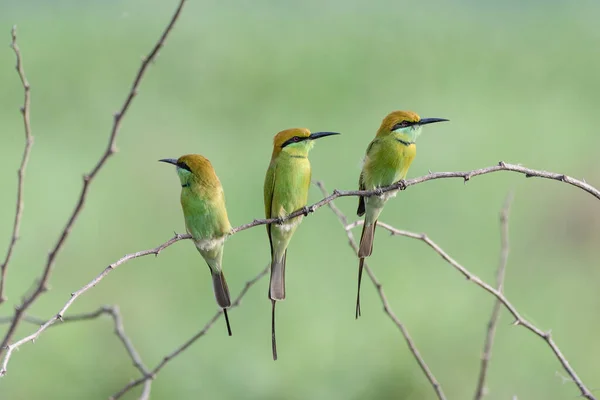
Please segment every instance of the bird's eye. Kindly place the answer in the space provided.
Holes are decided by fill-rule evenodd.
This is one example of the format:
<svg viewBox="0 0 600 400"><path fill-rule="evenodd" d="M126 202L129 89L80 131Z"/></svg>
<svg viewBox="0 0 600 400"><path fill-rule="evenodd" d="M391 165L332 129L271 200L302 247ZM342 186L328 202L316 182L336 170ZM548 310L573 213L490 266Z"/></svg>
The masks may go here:
<svg viewBox="0 0 600 400"><path fill-rule="evenodd" d="M402 127L406 127L409 126L409 122L405 120L406 121L402 121L401 124Z"/></svg>
<svg viewBox="0 0 600 400"><path fill-rule="evenodd" d="M298 142L300 141L300 137L296 136L295 135L292 139L293 142Z"/></svg>

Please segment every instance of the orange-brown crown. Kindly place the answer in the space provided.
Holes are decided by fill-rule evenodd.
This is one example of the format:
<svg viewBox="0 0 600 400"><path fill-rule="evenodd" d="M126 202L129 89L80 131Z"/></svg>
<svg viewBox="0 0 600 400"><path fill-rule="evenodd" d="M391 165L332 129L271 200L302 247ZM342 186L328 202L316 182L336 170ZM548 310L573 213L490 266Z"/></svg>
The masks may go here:
<svg viewBox="0 0 600 400"><path fill-rule="evenodd" d="M384 118L378 131L376 136L384 135L388 134L393 131L395 126L400 123L404 121L411 123L420 122L420 116L414 112L410 111L398 111L394 111L390 113Z"/></svg>
<svg viewBox="0 0 600 400"><path fill-rule="evenodd" d="M184 155L178 158L177 165L181 168L187 169L191 172L196 175L203 175L210 174L214 175L214 170L209 160L201 155L197 154L187 154L189 155Z"/></svg>

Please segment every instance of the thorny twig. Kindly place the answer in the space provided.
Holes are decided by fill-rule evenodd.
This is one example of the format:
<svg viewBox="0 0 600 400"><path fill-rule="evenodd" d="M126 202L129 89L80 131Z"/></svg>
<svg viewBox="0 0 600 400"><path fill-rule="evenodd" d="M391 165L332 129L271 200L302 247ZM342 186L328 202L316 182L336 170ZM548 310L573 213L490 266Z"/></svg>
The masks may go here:
<svg viewBox="0 0 600 400"><path fill-rule="evenodd" d="M500 161L498 165L469 171L445 172L432 173L419 177L407 180L401 180L389 186L379 188L372 190L352 190L346 191L334 189L332 194L311 205L295 211L282 218L258 219L233 229L230 234L232 235L240 231L245 230L260 225L275 223L280 224L286 221L301 215L305 216L328 204L339 197L380 195L387 192L399 190L404 190L409 187L431 180L450 178L461 178L466 182L476 176L502 171L510 171L522 174L526 177L537 177L560 181L577 187L591 194L600 200L600 190L585 182L566 175L523 167L519 165L510 164Z"/></svg>
<svg viewBox="0 0 600 400"><path fill-rule="evenodd" d="M439 400L445 400L446 398L441 386L435 377L427 364L421 355L407 329L394 313L387 299L382 285L366 262L364 262L364 268L377 290L385 312L401 332L411 352L428 380L436 393ZM340 221L346 232L348 239L350 245L356 254L358 254L358 247L351 230L348 226L348 221L346 216L337 208L333 202L328 203L330 208ZM319 181L316 184L325 196L329 195L323 183Z"/></svg>
<svg viewBox="0 0 600 400"><path fill-rule="evenodd" d="M22 57L17 41L17 33L16 26L13 26L11 33L11 45L16 57L16 69L24 90L24 97L23 106L19 107L23 118L25 137L25 145L20 166L17 173L18 177L16 208L12 234L6 256L0 267L0 305L6 300L5 293L6 277L7 269L13 253L15 245L19 237L20 226L24 205L23 194L25 173L30 153L34 140L31 133L30 116L30 85L25 74Z"/></svg>
<svg viewBox="0 0 600 400"><path fill-rule="evenodd" d="M406 187L429 180L450 177L462 177L466 180L471 176L503 170L509 170L527 174L527 176L539 176L553 179L553 173L532 170L522 167L502 163L497 167L491 167L469 172L459 172L430 174L425 176L407 181L401 181L387 188L382 188L376 191L336 191L331 195L310 206L297 211L283 218L256 220L250 223L234 228L230 235L255 226L270 223L280 223L299 215L308 215L324 205L329 204L337 197L354 196L360 195L368 196L402 187ZM427 244L470 280L474 282L498 298L516 319L515 324L523 325L547 342L567 372L580 389L583 396L591 400L596 400L591 393L576 374L551 338L549 333L545 333L523 318L501 292L486 284L455 261L425 235L399 230L379 221L378 225L388 230L393 234L405 236L421 240ZM131 259L151 254L157 254L163 249L180 240L189 239L189 235L182 235L176 234L174 238L155 248L127 255L109 266L99 275L79 290L73 293L71 298L56 315L45 323L34 333L22 339L10 346L0 368L0 372L5 373L7 364L13 351L26 342L34 340L46 329L58 320L62 319L64 313L78 297L97 284L113 269ZM394 322L404 334L408 344L440 398L444 398L439 385L420 356L406 330L397 318L391 314L390 308L386 307L386 311ZM583 189L595 195L597 190L587 184L568 177L558 180L570 183ZM381 290L381 285L368 267L367 272L377 288ZM363 222L358 221L344 227L349 230ZM384 293L379 291L384 307L387 302ZM139 384L148 380L144 378L131 383ZM163 368L160 364L158 369Z"/></svg>
<svg viewBox="0 0 600 400"><path fill-rule="evenodd" d="M189 347L197 340L206 334L207 332L221 316L223 312L220 308L214 315L205 325L203 328L171 353L164 357L149 374L145 374L140 378L131 382L126 385L119 391L110 398L110 400L114 400L118 399L131 389L141 384L145 385L156 377L159 371L168 363L179 355ZM240 304L242 299L251 287L267 274L271 265L267 265L267 267L260 272L253 278L247 282L239 294L230 307L230 309L237 308Z"/></svg>
<svg viewBox="0 0 600 400"><path fill-rule="evenodd" d="M148 67L155 58L162 47L167 37L172 30L178 18L186 0L180 0L176 10L164 31L149 53L143 60L124 103L121 108L114 116L112 129L110 134L107 148L91 172L83 177L83 186L78 201L66 225L62 231L57 242L49 254L41 277L33 293L26 297L16 309L11 323L0 345L0 355L6 350L5 359L0 370L0 377L6 373L6 365L9 355L20 341L13 344L9 344L22 318L27 310L37 299L43 293L47 290L47 285L58 254L63 247L85 203L86 197L91 183L110 156L116 152L116 138L120 128L122 120L137 93L139 85Z"/></svg>
<svg viewBox="0 0 600 400"><path fill-rule="evenodd" d="M451 257L440 247L425 234L420 234L397 229L389 225L378 221L377 226L387 230L393 235L403 236L419 240L425 243L437 253L447 262L460 272L467 279L496 297L513 316L515 320L512 325L519 325L523 326L546 342L553 352L567 373L580 390L582 396L589 400L596 400L593 394L582 381L554 341L551 336L551 331L544 332L522 316L513 304L505 297L503 293L484 282ZM350 229L362 225L363 221L360 220L350 224L345 228Z"/></svg>
<svg viewBox="0 0 600 400"><path fill-rule="evenodd" d="M144 377L150 374L143 363L140 356L135 349L131 341L125 332L121 314L117 305L114 306L102 306L96 310L88 313L83 313L63 317L61 323L75 322L96 319L102 315L107 314L112 317L115 328L114 332L122 343L126 350L134 365ZM39 325L43 325L46 321L36 317L26 315L21 319L26 322ZM151 388L150 381L144 382L143 394L139 399L149 399L150 390ZM9 323L12 321L12 317L0 317L0 324Z"/></svg>
<svg viewBox="0 0 600 400"><path fill-rule="evenodd" d="M108 266L96 277L80 289L72 293L70 298L57 314L40 326L37 331L22 339L8 346L4 359L0 367L0 374L6 374L7 366L13 352L25 343L36 340L41 333L58 321L62 321L65 312L74 302L77 298L100 282L103 278L120 265L130 260L151 254L158 255L162 250L179 241L185 239L183 235L176 235L168 241L154 248L129 254Z"/></svg>
<svg viewBox="0 0 600 400"><path fill-rule="evenodd" d="M32 341L57 321L72 321L95 318L103 313L110 313L114 320L116 333L121 340L142 377L126 386L114 396L115 400L133 387L145 384L141 399L148 399L150 391L150 383L163 367L206 333L223 312L218 311L202 330L165 358L150 373L143 365L139 356L124 332L118 308L102 308L94 313L62 317L64 313L78 297L94 286L116 267L132 259L150 254L157 254L163 249L180 240L188 239L190 235L178 235L156 248L127 255L109 266L85 286L73 293L70 299L54 317L45 322L27 316L26 311L46 289L56 258L63 247L84 205L90 184L111 155L116 152L116 139L124 116L136 95L140 83L149 65L155 58L175 24L186 0L180 0L176 10L165 30L148 55L144 59L121 109L115 114L107 148L89 174L84 176L82 190L76 205L57 242L49 254L44 270L33 293L26 297L10 319L10 326L0 346L0 354L6 349L5 357L0 368L0 375L4 375L12 352L28 341ZM431 173L425 176L398 182L388 187L370 191L337 191L314 204L297 211L283 218L259 219L233 229L231 234L259 225L271 223L280 223L300 215L307 215L328 204L344 224L351 245L356 251L356 245L350 230L359 223L347 224L346 218L331 202L338 197L379 195L388 191L401 190L426 181L445 178L462 178L465 182L476 176L501 171L510 171L523 174L527 177L538 177L560 181L577 187L600 199L600 191L587 183L562 174L529 169L521 166L501 162L495 166L463 172L449 172ZM395 234L422 240L470 280L495 296L498 304L502 303L516 319L515 324L522 325L546 341L584 397L595 399L577 375L552 339L549 333L543 332L521 316L514 307L503 295L501 284L497 290L486 284L455 261L425 235L402 231L382 223L378 225ZM24 73L20 51L16 43L16 29L13 28L11 45L17 57L17 69L23 85L25 98L21 109L25 127L26 144L18 174L17 204L13 232L6 257L0 268L0 303L5 300L4 291L6 271L18 236L23 207L23 180L33 140L31 133L29 113L30 103L30 88ZM365 269L377 289L386 312L403 334L410 348L440 399L445 398L440 386L420 355L406 329L390 308L381 284L366 264ZM42 323L41 327L33 334L9 345L18 325L22 320ZM241 299L252 285L266 274L268 268L248 282L232 306L238 306Z"/></svg>
<svg viewBox="0 0 600 400"><path fill-rule="evenodd" d="M484 348L481 360L480 370L474 400L480 400L487 394L487 390L485 386L488 368L492 353L492 349L498 320L500 315L502 304L500 300L496 298L489 322L486 336L484 344ZM507 196L503 207L500 213L501 239L500 259L497 271L496 282L496 287L499 292L503 293L505 274L509 253L509 219L510 209L514 196L512 191Z"/></svg>
<svg viewBox="0 0 600 400"><path fill-rule="evenodd" d="M367 191L344 191L334 190L332 194L311 205L298 210L282 218L256 219L252 222L233 228L229 235L260 225L272 223L280 224L297 216L310 214L325 205L329 204L338 197L379 195L392 190L398 190L430 180L435 179L461 177L467 181L470 177L505 170L518 172L530 176L535 176L554 179L574 185L592 194L600 199L600 191L586 183L564 175L534 170L501 162L498 166L484 168L467 172L449 172L433 173L406 181L400 181L388 187ZM79 290L73 293L73 296L58 313L43 325L34 333L22 339L7 347L8 350L0 367L0 376L6 373L6 367L12 351L28 341L36 339L45 329L59 319L71 305L75 299L97 284L115 267L131 259L150 254L156 254L177 241L191 238L190 234L176 234L174 238L156 248L128 255L107 267L103 272ZM448 256L444 258L458 269L468 278L472 280L497 297L499 293L495 289L481 281L478 277L472 275ZM424 241L439 253L439 248L424 235L398 230L378 221L378 226L387 227L393 230L394 234L415 238ZM542 337L546 334L520 317L516 310L501 300L504 304L515 317L519 316L516 321L526 326L535 333ZM548 335L548 342L559 359L565 359ZM591 393L583 384L578 384L583 393ZM346 226L350 229L362 223L362 220ZM567 363L562 365L568 372L573 370ZM587 399L594 399L592 396Z"/></svg>

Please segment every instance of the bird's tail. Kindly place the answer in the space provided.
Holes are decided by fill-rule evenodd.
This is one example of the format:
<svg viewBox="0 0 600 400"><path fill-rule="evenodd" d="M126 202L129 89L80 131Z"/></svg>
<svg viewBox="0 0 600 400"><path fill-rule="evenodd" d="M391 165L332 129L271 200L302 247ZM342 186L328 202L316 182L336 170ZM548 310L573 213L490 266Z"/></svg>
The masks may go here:
<svg viewBox="0 0 600 400"><path fill-rule="evenodd" d="M371 224L367 224L365 220L363 227L358 254L358 258L364 258L370 256L372 253L375 230L377 223L377 219Z"/></svg>
<svg viewBox="0 0 600 400"><path fill-rule="evenodd" d="M274 252L272 256L271 271L270 279L269 296L269 299L279 301L285 299L285 265L286 263L287 249L280 258Z"/></svg>
<svg viewBox="0 0 600 400"><path fill-rule="evenodd" d="M361 316L360 301L360 296L361 284L364 261L364 258L360 258L359 261L358 279L357 296L356 301L355 318L357 319Z"/></svg>
<svg viewBox="0 0 600 400"><path fill-rule="evenodd" d="M231 306L230 293L222 270L218 271L211 271L212 278L215 297L218 305L222 308L227 308Z"/></svg>
<svg viewBox="0 0 600 400"><path fill-rule="evenodd" d="M223 310L224 315L229 336L232 336L232 333L227 311L227 308L231 306L230 293L222 270L218 271L213 271L211 268L211 272L213 283L213 287L216 300L218 304Z"/></svg>
<svg viewBox="0 0 600 400"><path fill-rule="evenodd" d="M269 297L272 303L272 346L273 360L277 360L277 350L275 330L275 311L276 301L285 300L285 269L287 253L287 248L281 257L278 257L274 251L272 257L270 282L269 291Z"/></svg>
<svg viewBox="0 0 600 400"><path fill-rule="evenodd" d="M355 314L356 320L361 315L360 304L360 294L362 275L363 270L364 266L364 258L369 256L372 254L374 237L375 230L377 223L376 219L373 224L368 225L364 223L358 252L359 260L358 279L357 294Z"/></svg>

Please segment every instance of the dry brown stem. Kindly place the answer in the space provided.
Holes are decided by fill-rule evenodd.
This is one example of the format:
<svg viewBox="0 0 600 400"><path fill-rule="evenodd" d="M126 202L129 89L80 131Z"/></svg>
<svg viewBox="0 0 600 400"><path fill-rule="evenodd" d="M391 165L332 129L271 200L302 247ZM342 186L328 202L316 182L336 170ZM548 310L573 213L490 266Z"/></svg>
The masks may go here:
<svg viewBox="0 0 600 400"><path fill-rule="evenodd" d="M18 178L16 208L12 234L6 256L3 262L0 266L0 305L6 300L5 291L7 269L10 261L17 241L19 237L20 228L24 205L23 195L25 174L31 150L34 140L31 133L30 114L30 85L26 77L23 65L23 61L20 49L17 43L17 33L16 26L13 26L11 33L11 45L16 57L16 70L23 86L24 96L23 104L20 108L23 120L25 135L25 145L20 166L17 173Z"/></svg>

